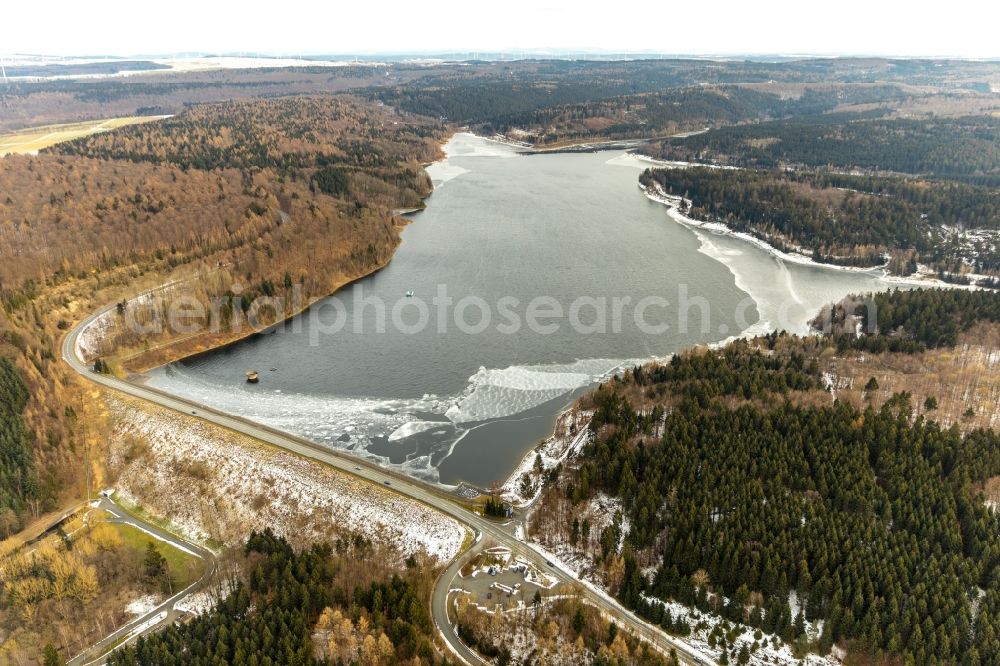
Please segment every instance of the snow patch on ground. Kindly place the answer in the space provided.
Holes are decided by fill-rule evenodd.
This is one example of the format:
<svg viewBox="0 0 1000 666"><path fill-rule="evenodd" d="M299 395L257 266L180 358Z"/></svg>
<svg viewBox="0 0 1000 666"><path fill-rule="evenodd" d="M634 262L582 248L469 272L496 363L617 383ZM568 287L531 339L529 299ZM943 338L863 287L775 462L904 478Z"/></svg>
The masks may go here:
<svg viewBox="0 0 1000 666"><path fill-rule="evenodd" d="M112 342L111 337L122 325L127 326L134 322L143 321L143 317L157 314L157 310L163 306L165 296L185 280L173 280L157 288L120 302L123 308L120 312L118 307L111 307L100 312L85 326L81 328L75 341L74 353L81 362L89 363L101 356L109 353ZM135 314L141 311L142 315Z"/></svg>
<svg viewBox="0 0 1000 666"><path fill-rule="evenodd" d="M601 494L597 494L585 504L579 514L581 524L588 520L590 525L588 536L580 535L576 546L572 546L559 535L544 532L533 536L532 541L544 548L546 553L564 569L571 572L579 579L590 583L600 589L606 584L603 575L596 567L587 553L601 551L600 540L602 532L613 523L615 515L621 511L621 503L620 499ZM623 516L622 540L628 531L628 521ZM542 510L540 504L534 510ZM534 518L530 515L529 522Z"/></svg>
<svg viewBox="0 0 1000 666"><path fill-rule="evenodd" d="M505 482L501 489L502 497L516 506L528 506L534 503L540 495L543 485L542 480L547 473L568 458L579 452L586 443L590 441L591 434L588 425L593 411L585 411L565 410L558 418L555 434L527 453ZM522 482L526 474L530 480L530 486ZM541 471L535 466L540 456Z"/></svg>
<svg viewBox="0 0 1000 666"><path fill-rule="evenodd" d="M599 594L610 596L607 590L607 582L602 571L596 567L590 553L599 553L601 532L613 522L615 514L621 510L620 499L600 494L587 502L579 514L580 521L590 520L590 531L587 539L581 534L576 546L571 546L562 535L543 532L535 536L531 542L545 558L551 560L561 568L572 573L587 587ZM682 638L670 636L670 640L684 645L704 655L706 663L713 663L721 656L721 650L709 647L708 636L716 626L725 622L721 617L704 613L676 602L654 599L669 610L674 619L679 616L687 619L692 628L692 634ZM790 648L775 637L765 634L752 654L750 664L757 666L772 664L783 666L802 664L809 666L835 666L840 663L837 658L809 655L803 661L794 657ZM740 625L737 629L739 636L730 646L731 653L734 644L738 653L744 642L749 648L755 641L753 628ZM821 624L807 623L807 635L816 638L822 629ZM629 529L628 520L623 518L619 549ZM797 599L790 600L797 611Z"/></svg>
<svg viewBox="0 0 1000 666"><path fill-rule="evenodd" d="M522 622L510 622L503 624L501 630L503 643L510 649L511 663L532 663L532 657L538 658L539 637L528 622L534 611L529 609L518 609L515 614L526 616ZM558 635L543 647L545 659L536 663L544 663L553 666L576 666L583 663L591 663L595 655L588 649L579 647L569 642L562 635Z"/></svg>
<svg viewBox="0 0 1000 666"><path fill-rule="evenodd" d="M162 600L158 597L150 593L130 602L126 607L125 612L135 617L141 617L153 611Z"/></svg>
<svg viewBox="0 0 1000 666"><path fill-rule="evenodd" d="M175 610L195 615L199 615L211 611L215 606L217 602L217 598L214 593L206 591L202 591L187 596L175 605Z"/></svg>
<svg viewBox="0 0 1000 666"><path fill-rule="evenodd" d="M794 656L790 647L774 635L763 633L759 641L754 638L755 630L748 626L728 624L735 627L736 636L733 642L727 643L729 653L737 652L745 645L750 649L756 641L758 648L751 651L749 663L753 666L763 666L767 664L776 664L780 666L835 666L840 663L836 658L810 655L801 660ZM721 649L709 645L709 636L717 626L724 625L726 621L717 616L701 612L673 601L665 601L646 595L645 600L662 605L675 618L680 617L685 619L692 628L692 633L682 639L684 643L690 645L714 661L721 657ZM807 633L814 638L822 628L818 626L808 625ZM732 658L729 663L736 663Z"/></svg>
<svg viewBox="0 0 1000 666"><path fill-rule="evenodd" d="M251 531L270 528L296 542L329 539L341 534L359 533L373 541L395 547L403 554L421 551L444 562L456 555L464 538L464 529L455 521L426 506L369 483L282 450L267 447L251 439L215 428L194 419L184 419L169 411L151 407L136 408L132 402L113 397L110 403L116 422L112 444L111 465L121 471L117 485L119 497L166 518L182 532L199 538L212 537L231 544L241 542Z"/></svg>
<svg viewBox="0 0 1000 666"><path fill-rule="evenodd" d="M79 332L75 342L74 354L82 362L89 363L102 354L102 342L105 338L107 331L113 328L112 311L107 311L98 316Z"/></svg>

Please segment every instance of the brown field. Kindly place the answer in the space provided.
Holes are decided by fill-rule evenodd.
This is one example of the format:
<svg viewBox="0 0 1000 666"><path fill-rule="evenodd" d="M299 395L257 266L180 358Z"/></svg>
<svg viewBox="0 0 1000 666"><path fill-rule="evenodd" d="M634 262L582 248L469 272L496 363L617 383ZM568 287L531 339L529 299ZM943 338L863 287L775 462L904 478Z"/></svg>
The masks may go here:
<svg viewBox="0 0 1000 666"><path fill-rule="evenodd" d="M1000 415L996 410L1000 394L1000 326L993 324L980 324L961 336L956 347L929 350L919 354L880 354L850 353L837 357L830 356L820 365L831 374L835 383L834 394L836 398L848 400L861 407L869 403L878 406L897 392L906 391L911 393L914 413L939 422L946 427L955 423L963 432L977 427L996 428L1000 423ZM874 377L880 387L869 396L862 390L870 377ZM933 396L939 404L935 409L927 410L923 402Z"/></svg>
<svg viewBox="0 0 1000 666"><path fill-rule="evenodd" d="M849 192L844 189L834 188L830 187L826 188L815 187L807 183L802 182L788 181L787 186L797 194L823 205L834 207L840 206L848 196L850 194L860 198L869 196L870 195Z"/></svg>
<svg viewBox="0 0 1000 666"><path fill-rule="evenodd" d="M888 117L893 118L932 117L959 117L971 115L993 115L1000 109L1000 103L995 94L976 93L964 91L951 91L942 93L915 96L899 102L889 104L892 110ZM872 103L868 104L840 104L832 110L833 113L844 112L853 112L860 113L886 107L886 103Z"/></svg>
<svg viewBox="0 0 1000 666"><path fill-rule="evenodd" d="M161 119L166 116L128 116L124 117L65 124L34 127L0 135L0 157L10 154L36 154L43 149L59 143L133 124L145 123Z"/></svg>

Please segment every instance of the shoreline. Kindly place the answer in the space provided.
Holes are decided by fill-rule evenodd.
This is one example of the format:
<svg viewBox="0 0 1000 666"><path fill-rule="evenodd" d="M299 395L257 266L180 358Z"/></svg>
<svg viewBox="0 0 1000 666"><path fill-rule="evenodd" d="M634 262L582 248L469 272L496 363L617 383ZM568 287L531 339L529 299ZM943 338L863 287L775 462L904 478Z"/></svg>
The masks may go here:
<svg viewBox="0 0 1000 666"><path fill-rule="evenodd" d="M250 327L249 331L241 332L237 337L213 344L203 349L183 351L178 355L167 355L168 360L155 362L151 365L140 363L132 366L133 361L142 360L144 356L156 353L157 348L142 351L122 365L131 373L138 376L134 383L145 384L147 380L146 373L173 363L180 362L218 351L261 335L266 335L270 331L289 322L293 319L306 313L320 301L330 297L359 281L371 276L388 266L392 259L390 258L369 270L339 282L329 293L312 298L299 309L288 314L259 330ZM189 342L197 343L199 337L196 333L194 337L165 343L163 349ZM400 242L393 251L393 256L402 243ZM402 224L397 229L401 229L408 225Z"/></svg>
<svg viewBox="0 0 1000 666"><path fill-rule="evenodd" d="M804 253L781 250L765 240L746 232L736 231L723 223L697 220L681 213L677 204L682 198L668 195L660 190L653 191L639 184L640 188L647 198L666 207L668 215L671 219L687 227L699 229L713 233L731 236L752 244L779 259L797 264L833 270L867 274L883 274L878 277L888 277L885 265L868 267L848 266L830 263L817 262Z"/></svg>
<svg viewBox="0 0 1000 666"><path fill-rule="evenodd" d="M358 274L350 276L335 284L329 292L309 299L303 306L292 312L285 314L260 330L253 329L239 334L235 337L214 341L210 339L205 340L211 333L198 334L173 341L168 341L159 346L133 353L123 364L128 373L137 377L136 383L145 383L146 379L145 374L161 367L224 349L233 345L263 334L306 313L319 302L334 295L353 284L377 273L389 265L403 242L401 232L413 221L405 215L425 210L426 203L418 207L389 209L395 220L395 229L398 241L386 260ZM202 349L182 349L176 354L165 354L164 359L148 359L145 363L141 360L174 345L182 345L186 343L197 344L200 339L208 345ZM453 132L439 146L440 158L422 166L425 172L428 167L446 161L449 157L444 148L458 132ZM431 177L427 174L431 184L431 191L420 200L424 203L436 190ZM155 288L148 293L158 291L179 281L175 281ZM96 325L99 320L95 320L87 327ZM81 361L88 361L77 354Z"/></svg>
<svg viewBox="0 0 1000 666"><path fill-rule="evenodd" d="M168 355L167 360L147 367L145 371L170 363L207 354L251 338L306 312L321 300L335 294L346 286L378 272L390 263L402 242L398 243L386 261L362 273L340 282L329 294L315 297L297 311L286 315L262 330L251 330L237 337L212 344L210 340L206 340L207 346L203 349L181 349L180 353ZM664 198L657 198L654 193L646 191L646 197L667 206L673 220L679 223L717 233L727 233L748 241L782 259L834 270L849 270L869 273L883 271L879 269L861 269L853 267L840 267L817 263L804 256L796 257L779 251L761 240L747 234L740 234L720 225L711 226L684 217ZM463 134L488 142L500 144L517 152L517 147L507 142L488 137L482 137L467 131L452 132L441 145L442 157L424 166L425 170L432 166L444 163L451 157L444 147L458 135ZM753 337L768 332L759 326L764 324L767 329L774 328L769 322L759 322L746 330L720 341L703 344L712 347L723 346L736 339ZM507 476L504 485L513 487L528 461L534 458L536 451L533 446L521 458ZM664 357L652 357L641 359L632 359L609 372L608 375L618 374L634 363L664 362ZM556 416L557 428L548 436L551 441L555 436L558 425L573 408L575 400ZM411 220L400 217L399 229L404 228ZM433 187L425 199L438 189L439 185ZM192 341L177 341L178 346ZM142 354L152 354L157 350L149 350Z"/></svg>
<svg viewBox="0 0 1000 666"><path fill-rule="evenodd" d="M644 143L674 138L685 138L705 133L712 128L706 127L698 129L648 137L638 137L615 139L599 137L590 140L572 139L546 146L542 146L511 138L503 134L497 133L490 137L482 136L466 128L463 132L481 139L519 148L524 150L526 154L557 154L567 152L597 152L615 150L628 150L633 149Z"/></svg>
<svg viewBox="0 0 1000 666"><path fill-rule="evenodd" d="M722 223L701 221L689 217L680 212L676 203L679 198L670 196L660 191L652 191L638 183L639 188L648 199L667 208L667 216L675 222L692 229L696 229L719 235L724 235L736 238L753 245L779 260L819 269L873 275L889 283L901 285L946 288L967 288L972 285L961 285L949 283L933 277L907 276L899 276L890 274L885 266L860 267L818 262L805 254L783 251L763 239L748 233L736 231Z"/></svg>
<svg viewBox="0 0 1000 666"><path fill-rule="evenodd" d="M746 233L735 231L723 224L702 222L683 215L677 208L676 199L662 193L653 192L639 184L639 188L647 198L666 207L668 216L674 222L692 229L733 237L753 245L779 260L826 270L874 275L890 284L904 286L917 286L943 288L964 288L933 278L924 279L891 275L882 267L865 268L819 263L804 255L784 252L761 239ZM553 432L541 444L529 449L501 485L501 495L507 499L521 498L517 491L518 483L523 474L531 470L534 457L541 449L545 454L545 460L556 459L560 462L565 461L579 445L571 438L559 437L558 430L574 411L575 399L572 404L558 414ZM680 351L703 346L712 349L719 349L740 339L752 339L777 330L772 322L761 320L751 325L746 329L716 342L698 344L687 347ZM533 505L540 493L540 488L530 500L511 501L514 506L521 508ZM648 357L640 363L660 363L669 361L668 357ZM628 363L615 369L608 374L617 374L627 369ZM637 160L646 161L642 157L629 153ZM589 426L585 422L580 429L585 429ZM565 448L558 449L558 444Z"/></svg>
<svg viewBox="0 0 1000 666"><path fill-rule="evenodd" d="M499 493L502 498L510 502L512 507L519 509L532 507L540 497L546 485L543 479L536 479L529 498L521 494L518 486L521 479L526 475L530 478L532 473L539 474L535 467L537 455L542 462L542 476L565 461L589 442L590 436L589 427L593 411L580 411L575 408L578 398L557 415L553 432L541 442L527 451L510 474L499 487Z"/></svg>

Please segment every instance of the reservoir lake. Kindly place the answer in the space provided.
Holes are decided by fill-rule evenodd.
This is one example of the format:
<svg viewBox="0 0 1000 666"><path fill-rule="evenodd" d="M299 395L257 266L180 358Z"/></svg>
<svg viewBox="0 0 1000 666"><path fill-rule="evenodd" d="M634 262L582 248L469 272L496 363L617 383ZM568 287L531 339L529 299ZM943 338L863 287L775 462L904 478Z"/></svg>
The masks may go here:
<svg viewBox="0 0 1000 666"><path fill-rule="evenodd" d="M743 239L681 224L638 188L638 175L649 165L620 150L589 153L525 154L512 147L460 133L446 145L447 159L427 167L436 187L424 210L412 214L394 258L386 268L346 288L271 332L150 372L151 385L369 459L432 482L453 485L463 481L485 488L506 478L530 449L551 433L557 416L583 391L622 368L699 344L716 343L740 334L782 328L800 333L822 305L852 293L890 288L879 271L847 271L785 260ZM258 385L245 382L248 369L261 373Z"/></svg>

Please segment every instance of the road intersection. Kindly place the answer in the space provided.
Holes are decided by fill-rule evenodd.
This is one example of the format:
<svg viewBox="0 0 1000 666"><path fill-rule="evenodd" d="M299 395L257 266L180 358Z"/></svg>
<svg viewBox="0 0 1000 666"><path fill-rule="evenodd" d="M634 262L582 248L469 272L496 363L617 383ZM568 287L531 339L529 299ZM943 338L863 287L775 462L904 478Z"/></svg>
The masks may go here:
<svg viewBox="0 0 1000 666"><path fill-rule="evenodd" d="M665 653L675 652L682 664L699 664L710 663L705 656L682 642L640 619L607 594L579 580L574 573L559 566L551 556L515 536L512 524L502 525L471 510L462 498L443 487L424 482L364 460L293 435L148 386L122 380L110 375L96 372L76 354L78 336L94 321L112 310L116 305L110 305L82 321L65 336L62 347L62 357L81 377L107 388L257 439L269 444L333 467L344 473L351 474L425 504L453 518L476 535L473 546L454 560L437 581L431 601L432 615L443 640L456 655L469 664L487 663L459 640L456 628L449 619L448 606L452 582L460 568L487 544L506 546L514 555L527 559L561 583L577 585L584 601L617 620L621 626Z"/></svg>

